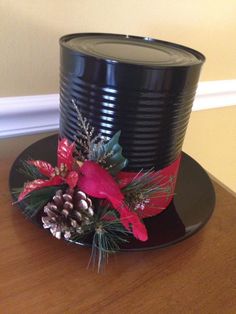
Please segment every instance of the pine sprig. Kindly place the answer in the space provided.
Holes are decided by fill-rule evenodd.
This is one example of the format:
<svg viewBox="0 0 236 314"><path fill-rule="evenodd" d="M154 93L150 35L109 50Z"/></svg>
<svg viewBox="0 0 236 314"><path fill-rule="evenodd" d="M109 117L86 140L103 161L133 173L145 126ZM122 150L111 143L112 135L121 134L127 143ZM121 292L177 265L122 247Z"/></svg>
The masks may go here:
<svg viewBox="0 0 236 314"><path fill-rule="evenodd" d="M50 187L45 187L41 189L33 191L27 195L26 196L22 201L17 201L13 204L20 203L18 204L24 203L24 204L21 208L26 217L31 218L33 218L51 199L52 198L59 187L57 186L48 186ZM14 189L13 193L17 196L21 191L23 189L21 188L17 189Z"/></svg>
<svg viewBox="0 0 236 314"><path fill-rule="evenodd" d="M79 152L77 149L77 158L81 161L85 161L86 159L98 162L102 167L109 171L111 175L115 175L124 168L127 164L127 160L122 154L122 148L119 144L119 140L121 132L119 131L113 135L113 136L110 140L104 137L99 133L96 132L94 127L91 127L87 119L83 117L76 104L74 100L72 100L75 109L77 114L77 134L75 137L75 142L79 148Z"/></svg>
<svg viewBox="0 0 236 314"><path fill-rule="evenodd" d="M124 228L119 219L118 214L115 210L111 209L109 205L101 201L98 205L96 212L94 223L87 229L87 233L84 232L83 235L75 234L68 241L78 243L87 235L92 234L92 249L88 267L92 266L95 269L99 272L104 269L110 255L120 250L120 243L128 242L128 236L131 232L128 231Z"/></svg>
<svg viewBox="0 0 236 314"><path fill-rule="evenodd" d="M128 236L130 232L124 228L119 219L119 215L116 211L111 208L109 204L105 204L101 201L98 208L94 233L93 237L92 250L90 260L88 266L92 265L93 269L97 266L97 271L100 272L105 266L107 262L110 255L120 250L119 244L123 242L128 242Z"/></svg>
<svg viewBox="0 0 236 314"><path fill-rule="evenodd" d="M27 161L32 159L28 158L28 160L23 160L20 161L22 168L18 169L18 172L23 175L28 179L30 180L41 179L46 179L46 177L40 173L36 167Z"/></svg>
<svg viewBox="0 0 236 314"><path fill-rule="evenodd" d="M126 204L131 208L135 210L139 209L143 210L148 203L149 203L151 198L163 197L163 195L170 196L173 190L173 186L171 184L170 179L166 183L166 177L162 176L157 172L151 170L144 172L140 171L133 179L129 184L122 189L122 193L124 194Z"/></svg>
<svg viewBox="0 0 236 314"><path fill-rule="evenodd" d="M20 203L18 204L25 203L23 204L25 205L21 206L22 210L26 217L31 218L35 216L52 197L57 189L58 189L58 186L48 186L50 187L45 187L41 189L32 191L32 192L25 196L23 200L21 201L16 201L12 204L15 204ZM32 159L28 157L28 160L22 160L20 161L22 166L18 171L20 173L25 176L28 180L44 179L48 179L45 176L40 173L36 167L27 161ZM17 199L21 192L23 191L24 187L21 187L17 188L13 188L12 191L12 195L13 193L15 199Z"/></svg>
<svg viewBox="0 0 236 314"><path fill-rule="evenodd" d="M79 154L82 159L86 158L92 160L91 156L93 153L94 149L94 145L99 146L97 145L102 146L106 140L107 139L104 139L100 133L96 134L95 129L95 128L91 126L87 119L88 118L83 117L74 100L72 100L72 102L76 111L77 115L77 128L78 126L77 133L79 133L75 136L75 140L77 144L80 148L82 150L83 154Z"/></svg>
<svg viewBox="0 0 236 314"><path fill-rule="evenodd" d="M114 220L105 220L102 218L96 225L95 232L93 236L92 249L90 260L88 266L92 265L94 269L97 264L97 271L99 272L104 269L110 255L115 253L120 250L120 243L124 242L128 242L127 238L130 232L125 229L118 218L114 218ZM114 215L114 211L109 211L106 215Z"/></svg>

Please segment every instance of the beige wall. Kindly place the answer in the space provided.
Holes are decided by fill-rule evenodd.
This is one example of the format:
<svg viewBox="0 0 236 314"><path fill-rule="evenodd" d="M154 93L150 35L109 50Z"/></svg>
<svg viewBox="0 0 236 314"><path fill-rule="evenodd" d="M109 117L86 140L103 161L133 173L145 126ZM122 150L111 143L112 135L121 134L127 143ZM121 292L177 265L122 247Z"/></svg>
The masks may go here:
<svg viewBox="0 0 236 314"><path fill-rule="evenodd" d="M26 95L54 93L58 91L58 79L59 57L58 38L62 35L74 32L110 32L150 36L187 45L199 50L205 54L207 59L202 75L201 80L235 79L236 57L236 0L230 0L106 0L0 0L0 92L0 96Z"/></svg>
<svg viewBox="0 0 236 314"><path fill-rule="evenodd" d="M193 157L218 180L230 189L236 193L236 106L232 106L226 108L193 112L191 116L186 135L183 150L188 153Z"/></svg>
<svg viewBox="0 0 236 314"><path fill-rule="evenodd" d="M58 38L64 34L76 32L109 32L131 34L154 37L187 45L206 54L207 60L202 73L201 80L235 79L236 73L236 0L105 0L0 0L0 96L12 96L54 93L58 93L59 63L59 53ZM236 107L196 112L192 114L183 149L195 158L211 173L226 185L236 192Z"/></svg>

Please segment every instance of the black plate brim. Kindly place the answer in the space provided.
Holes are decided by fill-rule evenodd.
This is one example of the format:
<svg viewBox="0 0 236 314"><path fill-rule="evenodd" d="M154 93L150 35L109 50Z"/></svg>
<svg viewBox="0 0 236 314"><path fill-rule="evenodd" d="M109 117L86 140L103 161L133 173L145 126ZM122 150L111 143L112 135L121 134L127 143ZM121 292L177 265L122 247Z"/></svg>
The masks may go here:
<svg viewBox="0 0 236 314"><path fill-rule="evenodd" d="M131 236L128 243L123 243L120 248L125 251L132 251L145 250L157 248L162 248L184 240L198 231L207 223L213 212L215 204L215 192L211 180L206 172L195 160L185 153L183 153L177 181L174 199L165 211L156 216L144 219L144 222L148 231L148 240L144 242L138 241ZM29 158L45 160L55 165L56 161L57 139L57 135L52 135L36 142L25 149L16 159L11 168L9 179L9 186L12 196L15 201L15 195L11 192L14 188L24 186L25 178L18 170L21 166L21 161ZM87 246L91 246L91 239L88 238L76 244ZM20 208L23 209L24 204L20 203Z"/></svg>

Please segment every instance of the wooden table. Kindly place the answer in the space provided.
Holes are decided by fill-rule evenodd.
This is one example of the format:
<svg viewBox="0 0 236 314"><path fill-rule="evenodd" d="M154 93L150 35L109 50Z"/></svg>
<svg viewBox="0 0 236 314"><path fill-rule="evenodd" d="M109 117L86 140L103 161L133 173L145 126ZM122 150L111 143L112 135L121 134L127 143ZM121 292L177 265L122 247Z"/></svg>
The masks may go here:
<svg viewBox="0 0 236 314"><path fill-rule="evenodd" d="M86 269L90 251L55 239L26 220L18 210L11 206L11 198L8 191L8 176L10 167L17 154L24 148L39 137L33 136L0 141L0 192L1 196L0 237L0 314L23 313L119 313L125 314L136 313L208 313L212 314L221 313L236 313L236 198L217 184L215 183L217 202L214 214L205 228L197 234L185 241L174 246L161 250L136 253L121 253L111 258L105 272L101 274Z"/></svg>

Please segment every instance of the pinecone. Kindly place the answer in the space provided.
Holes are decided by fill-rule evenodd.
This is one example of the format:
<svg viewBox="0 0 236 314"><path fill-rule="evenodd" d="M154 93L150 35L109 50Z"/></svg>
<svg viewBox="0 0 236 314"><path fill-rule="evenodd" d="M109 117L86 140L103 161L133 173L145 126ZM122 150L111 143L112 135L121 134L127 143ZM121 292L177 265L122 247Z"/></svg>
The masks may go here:
<svg viewBox="0 0 236 314"><path fill-rule="evenodd" d="M72 189L68 188L64 194L62 190L58 190L55 194L51 202L48 203L44 208L44 212L47 216L42 216L43 228L49 228L53 236L60 239L63 234L65 239L69 239L72 235L76 233L82 235L86 229L87 230L89 225L93 223L94 210L92 206L92 202L90 198L83 192L77 189Z"/></svg>

